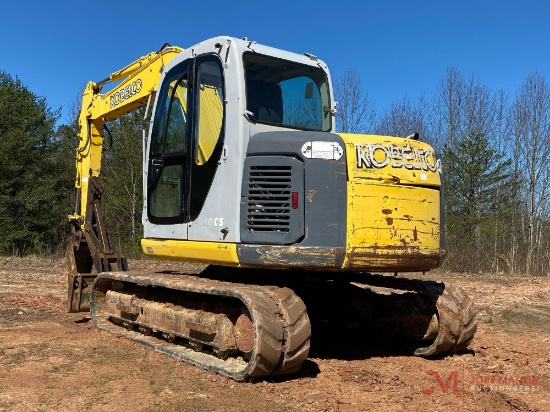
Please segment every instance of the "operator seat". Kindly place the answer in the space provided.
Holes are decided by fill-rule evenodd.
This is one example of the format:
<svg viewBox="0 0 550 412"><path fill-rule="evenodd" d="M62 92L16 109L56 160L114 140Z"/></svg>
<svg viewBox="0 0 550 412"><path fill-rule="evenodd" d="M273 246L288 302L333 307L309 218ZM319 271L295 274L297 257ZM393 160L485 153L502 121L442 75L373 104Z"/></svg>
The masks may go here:
<svg viewBox="0 0 550 412"><path fill-rule="evenodd" d="M253 113L254 119L270 123L282 123L283 117L283 107L281 87L277 84L258 80L251 79L247 81L247 109Z"/></svg>

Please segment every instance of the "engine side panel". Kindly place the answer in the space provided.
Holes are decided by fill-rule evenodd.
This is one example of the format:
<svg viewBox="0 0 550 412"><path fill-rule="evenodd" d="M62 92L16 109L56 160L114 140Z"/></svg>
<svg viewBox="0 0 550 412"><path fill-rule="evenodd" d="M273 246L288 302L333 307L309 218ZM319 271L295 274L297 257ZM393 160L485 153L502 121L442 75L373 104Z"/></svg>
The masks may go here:
<svg viewBox="0 0 550 412"><path fill-rule="evenodd" d="M295 231L301 229L303 236L298 241L285 243L280 241L281 234L274 232L262 234L261 242L246 224L248 194L246 190L250 186L245 172L243 179L243 192L241 198L241 244L237 245L238 254L241 265L248 266L321 268L329 269L342 267L345 253L346 235L346 164L343 141L338 135L321 132L287 131L289 132L260 132L251 135L247 152L247 160L259 166L264 161L268 163L273 156L283 156L303 164L303 189L298 191L298 208L303 210L303 218L289 223Z"/></svg>

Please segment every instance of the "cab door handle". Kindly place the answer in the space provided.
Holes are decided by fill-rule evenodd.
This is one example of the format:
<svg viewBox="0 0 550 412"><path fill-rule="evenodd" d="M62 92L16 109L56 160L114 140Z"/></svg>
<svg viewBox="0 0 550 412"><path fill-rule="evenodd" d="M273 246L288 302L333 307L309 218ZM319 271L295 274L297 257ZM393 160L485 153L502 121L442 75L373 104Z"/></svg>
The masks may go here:
<svg viewBox="0 0 550 412"><path fill-rule="evenodd" d="M163 159L162 158L158 158L156 159L151 159L151 177L153 181L157 179L163 167L164 163Z"/></svg>

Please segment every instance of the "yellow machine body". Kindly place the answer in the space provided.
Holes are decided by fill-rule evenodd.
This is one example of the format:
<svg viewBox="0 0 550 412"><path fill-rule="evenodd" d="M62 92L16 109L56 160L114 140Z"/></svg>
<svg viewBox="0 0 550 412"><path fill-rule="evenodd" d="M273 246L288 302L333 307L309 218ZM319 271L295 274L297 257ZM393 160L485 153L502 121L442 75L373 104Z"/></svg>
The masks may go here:
<svg viewBox="0 0 550 412"><path fill-rule="evenodd" d="M441 192L440 163L431 147L427 144L417 140L375 135L339 134L345 143L347 180L345 192L347 209L345 227L345 255L340 264L329 269L335 270L404 271L429 270L440 266L444 257L442 246L441 219ZM142 247L145 254L158 258L189 261L230 266L251 266L239 259L239 244L235 243L179 240L142 239ZM289 249L298 258L308 254L308 249L296 244ZM299 264L291 261L277 263L282 267L291 267Z"/></svg>

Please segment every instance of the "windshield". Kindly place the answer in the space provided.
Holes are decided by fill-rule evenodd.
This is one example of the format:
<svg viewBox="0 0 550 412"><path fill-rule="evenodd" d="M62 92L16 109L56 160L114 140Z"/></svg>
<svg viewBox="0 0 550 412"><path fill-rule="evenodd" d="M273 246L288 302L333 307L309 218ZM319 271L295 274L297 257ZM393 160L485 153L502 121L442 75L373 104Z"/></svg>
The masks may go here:
<svg viewBox="0 0 550 412"><path fill-rule="evenodd" d="M275 58L251 53L245 53L243 58L246 72L247 104L247 109L254 120L258 122L308 130L330 131L331 125L331 118L327 79L324 71L319 68Z"/></svg>

